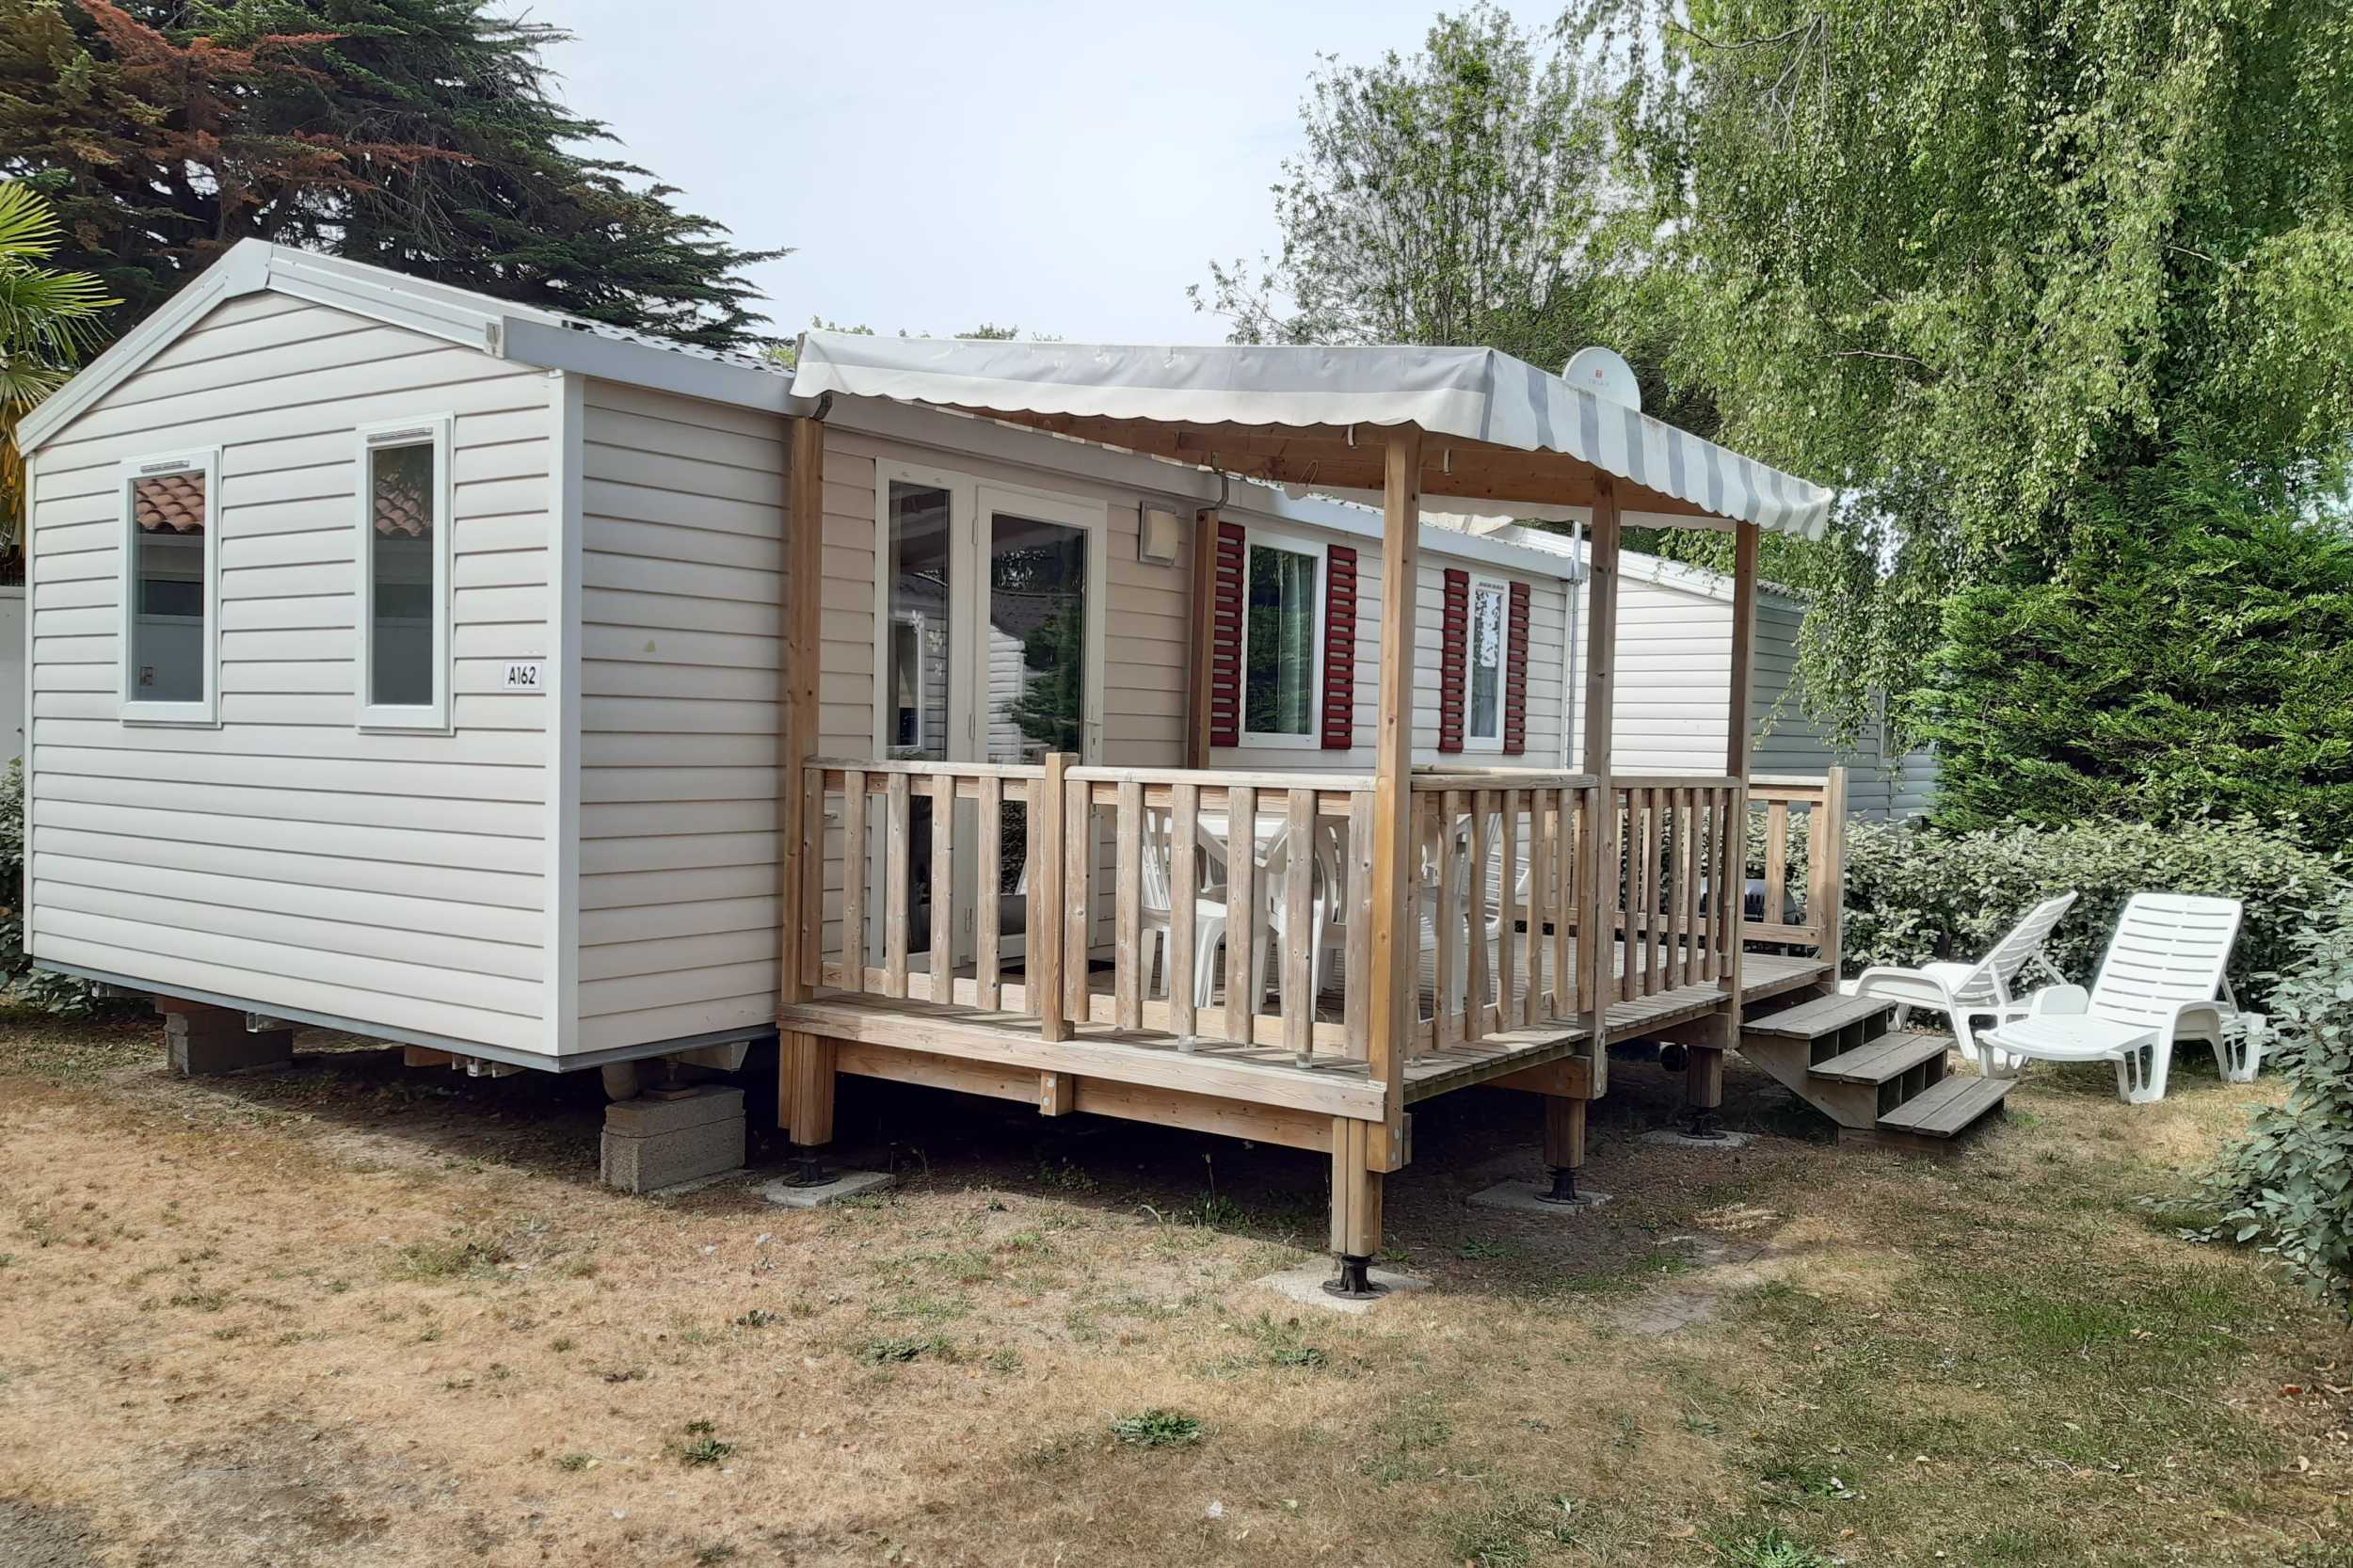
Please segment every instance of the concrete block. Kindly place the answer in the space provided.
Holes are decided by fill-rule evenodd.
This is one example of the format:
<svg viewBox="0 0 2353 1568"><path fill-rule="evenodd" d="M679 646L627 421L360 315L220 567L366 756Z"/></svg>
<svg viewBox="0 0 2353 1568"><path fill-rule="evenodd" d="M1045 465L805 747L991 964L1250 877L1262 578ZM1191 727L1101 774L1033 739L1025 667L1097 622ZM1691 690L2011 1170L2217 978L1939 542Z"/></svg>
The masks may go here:
<svg viewBox="0 0 2353 1568"><path fill-rule="evenodd" d="M281 1030L249 1032L243 1029L240 1015L227 1015L241 1021L233 1031L175 1029L181 1016L168 1018L166 1036L169 1070L183 1077L284 1067L293 1062L293 1031Z"/></svg>
<svg viewBox="0 0 2353 1568"><path fill-rule="evenodd" d="M1255 1283L1299 1305L1342 1314L1362 1315L1410 1291L1425 1288L1428 1281L1376 1267L1367 1271L1371 1283L1387 1288L1387 1294L1369 1300L1352 1300L1336 1297L1323 1289L1323 1284L1337 1276L1337 1266L1328 1258L1258 1278Z"/></svg>
<svg viewBox="0 0 2353 1568"><path fill-rule="evenodd" d="M841 1172L826 1183L809 1186L797 1186L786 1180L772 1181L761 1188L760 1194L767 1202L792 1208L812 1208L865 1193L882 1191L895 1184L895 1176L885 1172Z"/></svg>
<svg viewBox="0 0 2353 1568"><path fill-rule="evenodd" d="M633 1137L652 1137L730 1120L740 1125L744 1118L743 1089L725 1085L697 1085L678 1093L644 1095L608 1104L604 1124L608 1132Z"/></svg>
<svg viewBox="0 0 2353 1568"><path fill-rule="evenodd" d="M668 1100L640 1098L608 1104L600 1146L600 1179L607 1185L636 1193L650 1192L735 1170L744 1164L745 1128L741 1089L714 1087Z"/></svg>
<svg viewBox="0 0 2353 1568"><path fill-rule="evenodd" d="M1505 1180L1472 1194L1466 1200L1470 1205L1514 1213L1539 1215L1550 1218L1565 1218L1585 1209L1604 1206L1612 1200L1609 1194L1581 1187L1574 1204L1561 1204L1546 1201L1539 1196L1540 1184L1532 1179Z"/></svg>

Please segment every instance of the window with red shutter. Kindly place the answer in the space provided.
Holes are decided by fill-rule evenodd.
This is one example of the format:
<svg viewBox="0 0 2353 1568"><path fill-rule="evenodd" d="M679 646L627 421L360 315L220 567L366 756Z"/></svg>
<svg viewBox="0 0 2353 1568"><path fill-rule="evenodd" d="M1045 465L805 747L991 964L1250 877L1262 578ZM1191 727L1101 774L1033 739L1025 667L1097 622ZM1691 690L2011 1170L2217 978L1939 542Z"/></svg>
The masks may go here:
<svg viewBox="0 0 2353 1568"><path fill-rule="evenodd" d="M1444 584L1439 676L1439 714L1437 749L1441 752L1462 752L1465 746L1465 706L1470 634L1469 575L1460 568L1446 568L1443 578Z"/></svg>
<svg viewBox="0 0 2353 1568"><path fill-rule="evenodd" d="M1210 745L1230 747L1240 744L1242 702L1241 661L1245 592L1246 540L1243 527L1220 520L1214 555L1214 580L1209 588L1213 596L1208 670Z"/></svg>
<svg viewBox="0 0 2353 1568"><path fill-rule="evenodd" d="M1357 602L1357 552L1352 547L1334 544L1327 548L1323 634L1323 662L1321 690L1321 748L1345 751L1353 746L1353 685L1355 669Z"/></svg>
<svg viewBox="0 0 2353 1568"><path fill-rule="evenodd" d="M1503 719L1502 751L1517 756L1526 752L1528 667L1530 600L1529 584L1515 580L1509 584L1508 628L1505 648L1505 698Z"/></svg>

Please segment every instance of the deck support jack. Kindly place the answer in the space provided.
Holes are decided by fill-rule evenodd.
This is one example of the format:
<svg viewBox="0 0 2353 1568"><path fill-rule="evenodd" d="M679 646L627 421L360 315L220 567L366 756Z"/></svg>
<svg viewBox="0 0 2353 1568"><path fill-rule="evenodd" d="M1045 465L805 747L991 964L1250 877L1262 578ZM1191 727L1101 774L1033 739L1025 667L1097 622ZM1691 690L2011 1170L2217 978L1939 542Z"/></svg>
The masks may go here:
<svg viewBox="0 0 2353 1568"><path fill-rule="evenodd" d="M823 1146L793 1144L788 1160L788 1173L785 1178L787 1184L795 1187L813 1187L825 1185L834 1179L824 1161Z"/></svg>
<svg viewBox="0 0 2353 1568"><path fill-rule="evenodd" d="M1352 1301L1370 1301L1386 1294L1389 1287L1372 1282L1369 1277L1370 1256L1338 1254L1338 1272L1337 1277L1324 1283L1322 1289L1336 1298Z"/></svg>
<svg viewBox="0 0 2353 1568"><path fill-rule="evenodd" d="M1536 1201L1568 1207L1576 1207L1581 1202L1577 1188L1577 1172L1575 1166L1551 1166L1549 1190L1536 1192Z"/></svg>
<svg viewBox="0 0 2353 1568"><path fill-rule="evenodd" d="M1683 1135L1692 1140L1721 1141L1728 1136L1721 1125L1717 1107L1693 1106L1689 1110Z"/></svg>

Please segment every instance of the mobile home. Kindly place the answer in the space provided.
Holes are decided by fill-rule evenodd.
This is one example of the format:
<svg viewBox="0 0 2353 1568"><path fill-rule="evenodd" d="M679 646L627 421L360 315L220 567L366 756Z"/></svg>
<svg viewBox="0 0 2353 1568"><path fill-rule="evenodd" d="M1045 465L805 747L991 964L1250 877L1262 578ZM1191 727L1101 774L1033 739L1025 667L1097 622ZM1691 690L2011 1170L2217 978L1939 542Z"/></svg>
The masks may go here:
<svg viewBox="0 0 2353 1568"><path fill-rule="evenodd" d="M740 1049L779 1034L783 1123L804 1146L829 1143L834 1078L859 1072L1287 1143L1332 1157L1336 1250L1362 1269L1384 1174L1409 1160L1409 1102L1497 1081L1544 1096L1548 1162L1573 1172L1613 1037L1678 1034L1693 1044L1695 1105L1749 1005L1812 994L1835 972L1841 775L1753 786L1745 744L1636 774L1576 727L1618 701L1619 520L1740 530L1723 732L1746 735L1756 531L1819 527L1826 493L1485 350L1180 350L805 338L798 365L695 350L336 260L245 242L29 417L26 930L36 962L195 1007L353 1029L457 1062L561 1069ZM1747 927L1709 891L1745 855L1751 804L1818 824L1802 918ZM1593 536L1592 610L1579 617L1576 561L1530 542L1420 525L1419 493L1579 505ZM1381 497L1378 509L1272 488Z"/></svg>

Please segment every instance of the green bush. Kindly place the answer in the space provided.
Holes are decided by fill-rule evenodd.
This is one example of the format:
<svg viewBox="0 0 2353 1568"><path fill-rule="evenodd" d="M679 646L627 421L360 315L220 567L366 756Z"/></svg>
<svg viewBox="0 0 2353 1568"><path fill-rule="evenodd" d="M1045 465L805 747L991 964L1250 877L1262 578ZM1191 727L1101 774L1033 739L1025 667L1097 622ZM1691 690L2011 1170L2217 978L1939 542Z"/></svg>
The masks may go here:
<svg viewBox="0 0 2353 1568"><path fill-rule="evenodd" d="M2073 888L2081 895L2047 945L2049 957L2071 980L2089 984L2124 903L2136 892L2153 889L2239 898L2247 908L2230 972L2242 1002L2260 1009L2278 976L2298 963L2298 938L2344 888L2342 867L2279 832L2243 819L2168 825L2094 819L2065 825L1951 834L1919 827L1849 823L1847 853L1844 949L1850 972L1866 965L1977 958L2037 902Z"/></svg>
<svg viewBox="0 0 2353 1568"><path fill-rule="evenodd" d="M91 983L34 968L24 948L24 785L21 760L11 760L0 781L0 991L13 1000L28 1002L66 1016L88 1016L133 1010L137 1004L102 996Z"/></svg>
<svg viewBox="0 0 2353 1568"><path fill-rule="evenodd" d="M1939 753L1938 824L1958 830L2117 817L2169 823L2243 814L2276 823L2329 850L2353 839L2353 531L2341 500L2313 504L2285 481L2265 481L2233 460L2182 453L2087 500L2063 561L2055 570L2022 553L1990 580L1954 595L1944 611L1944 640L1905 712Z"/></svg>
<svg viewBox="0 0 2353 1568"><path fill-rule="evenodd" d="M2291 1086L2286 1104L2259 1111L2247 1136L2225 1152L2210 1180L2209 1192L2225 1214L2217 1233L2273 1256L2316 1294L2344 1304L2353 1297L2353 890L2341 894L2322 918L2289 939L2295 961L2268 988L2269 1027L2265 1044Z"/></svg>

